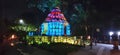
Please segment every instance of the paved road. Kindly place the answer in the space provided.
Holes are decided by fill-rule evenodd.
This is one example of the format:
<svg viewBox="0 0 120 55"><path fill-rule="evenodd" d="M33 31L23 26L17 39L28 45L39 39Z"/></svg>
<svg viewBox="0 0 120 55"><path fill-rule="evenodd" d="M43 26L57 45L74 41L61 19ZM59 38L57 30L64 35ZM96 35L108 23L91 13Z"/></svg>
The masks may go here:
<svg viewBox="0 0 120 55"><path fill-rule="evenodd" d="M111 50L113 49L113 45L111 44L105 44L97 43L96 47L95 44L91 50L89 46L88 46L82 50L80 49L79 51L75 52L73 52L67 55L81 55L79 54L84 55L120 55L120 51ZM120 49L120 46L119 47Z"/></svg>
<svg viewBox="0 0 120 55"><path fill-rule="evenodd" d="M103 47L104 47L103 52L101 50L102 55L120 55L120 51L118 50L113 50L113 45L111 44L98 44L98 46ZM120 50L120 45L119 48ZM100 50L100 49L99 48L99 50Z"/></svg>
<svg viewBox="0 0 120 55"><path fill-rule="evenodd" d="M26 46L22 45L24 46L17 48L19 47L12 47L6 44L2 46L0 46L0 55L56 55L54 53L43 50L33 47L29 46ZM92 48L91 50L89 46L85 48L82 48L77 51L69 53L67 54L70 55L120 55L120 51L118 51L112 50L113 45L109 44L101 44L99 43L95 46L93 46L93 50ZM120 49L120 46L119 47Z"/></svg>

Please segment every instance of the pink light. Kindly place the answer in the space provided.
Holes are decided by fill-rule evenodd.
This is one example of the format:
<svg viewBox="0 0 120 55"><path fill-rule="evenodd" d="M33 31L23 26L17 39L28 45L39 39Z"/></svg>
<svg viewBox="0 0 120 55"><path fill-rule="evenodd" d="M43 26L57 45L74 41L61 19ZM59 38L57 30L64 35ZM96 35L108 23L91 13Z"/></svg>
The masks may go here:
<svg viewBox="0 0 120 55"><path fill-rule="evenodd" d="M57 8L55 10L54 8L51 12L50 14L49 12L47 19L46 17L47 22L48 20L52 20L54 18L58 18L62 20L65 20L65 18L63 14L62 12L61 14L61 10Z"/></svg>

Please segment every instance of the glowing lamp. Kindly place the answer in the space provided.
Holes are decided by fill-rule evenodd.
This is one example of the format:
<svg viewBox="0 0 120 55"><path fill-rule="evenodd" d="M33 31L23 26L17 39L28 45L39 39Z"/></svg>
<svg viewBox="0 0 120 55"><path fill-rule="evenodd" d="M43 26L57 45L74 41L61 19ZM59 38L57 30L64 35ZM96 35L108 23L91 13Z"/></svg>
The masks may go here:
<svg viewBox="0 0 120 55"><path fill-rule="evenodd" d="M111 37L114 33L115 32L109 32L109 34Z"/></svg>
<svg viewBox="0 0 120 55"><path fill-rule="evenodd" d="M21 18L19 21L20 24L24 24L24 22Z"/></svg>
<svg viewBox="0 0 120 55"><path fill-rule="evenodd" d="M14 43L10 43L11 46L14 46Z"/></svg>
<svg viewBox="0 0 120 55"><path fill-rule="evenodd" d="M89 37L88 35L87 39L91 39L90 35Z"/></svg>
<svg viewBox="0 0 120 55"><path fill-rule="evenodd" d="M120 35L120 31L116 33L118 34L118 37Z"/></svg>

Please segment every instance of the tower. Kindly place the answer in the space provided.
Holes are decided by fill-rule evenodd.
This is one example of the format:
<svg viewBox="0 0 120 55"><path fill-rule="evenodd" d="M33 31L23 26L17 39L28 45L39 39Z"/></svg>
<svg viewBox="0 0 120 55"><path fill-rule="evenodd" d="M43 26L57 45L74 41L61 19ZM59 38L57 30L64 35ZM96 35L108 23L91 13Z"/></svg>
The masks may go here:
<svg viewBox="0 0 120 55"><path fill-rule="evenodd" d="M70 31L70 26L65 17L64 16L64 15L58 7L57 7L52 10L51 11L48 15L44 22L42 23L40 27L41 31L41 35L54 36L64 36L65 35L69 36L71 34Z"/></svg>

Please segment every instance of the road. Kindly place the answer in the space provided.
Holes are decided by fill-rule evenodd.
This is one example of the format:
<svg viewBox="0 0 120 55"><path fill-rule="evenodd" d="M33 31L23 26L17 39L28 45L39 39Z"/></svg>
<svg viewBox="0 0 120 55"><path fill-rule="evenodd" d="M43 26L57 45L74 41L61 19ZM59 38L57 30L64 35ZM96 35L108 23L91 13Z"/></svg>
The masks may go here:
<svg viewBox="0 0 120 55"><path fill-rule="evenodd" d="M102 46L100 48L104 47L103 52L102 51L100 52L104 54L101 55L120 55L120 50L114 50L113 49L113 45L111 44L98 44L98 46ZM118 46L119 48L120 49L120 46ZM98 53L97 53L98 55L100 54Z"/></svg>
<svg viewBox="0 0 120 55"><path fill-rule="evenodd" d="M12 47L9 45L8 44L8 43L1 45L0 46L0 55L58 55L48 51L45 51L45 50L34 47L23 45L19 47L20 46L16 46ZM84 48L81 48L77 51L72 52L67 54L68 55L120 55L120 51L116 51L112 50L113 45L111 44L102 44L98 43L95 47L95 44L91 50L89 46L88 46ZM120 46L119 47L120 49Z"/></svg>
<svg viewBox="0 0 120 55"><path fill-rule="evenodd" d="M71 53L70 55L80 55L81 54L81 55L120 55L120 51L116 51L111 49L113 49L113 45L112 44L101 44L101 43L97 43L96 47L95 44L91 50L89 46L86 47L86 48L83 49L86 50L83 52L81 51L81 49L79 51ZM120 45L119 48L120 48ZM88 52L86 53L86 52ZM82 53L81 52L82 52Z"/></svg>

